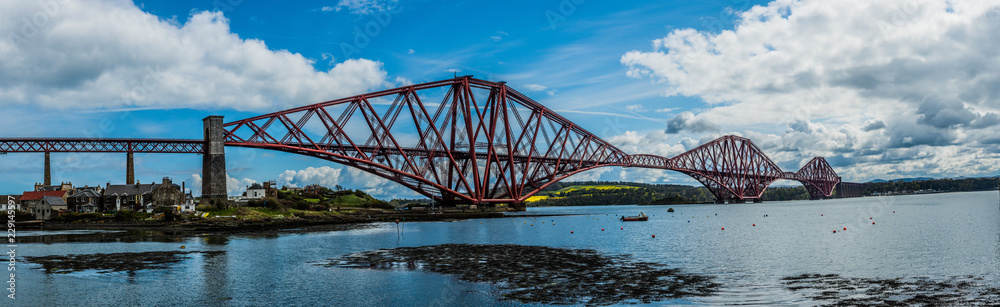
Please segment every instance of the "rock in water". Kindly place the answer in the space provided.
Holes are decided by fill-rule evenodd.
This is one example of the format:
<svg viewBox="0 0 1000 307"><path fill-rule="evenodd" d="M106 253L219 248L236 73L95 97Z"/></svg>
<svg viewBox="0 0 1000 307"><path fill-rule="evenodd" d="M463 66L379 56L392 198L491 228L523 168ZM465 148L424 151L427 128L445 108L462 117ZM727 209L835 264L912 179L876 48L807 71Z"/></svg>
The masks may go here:
<svg viewBox="0 0 1000 307"><path fill-rule="evenodd" d="M665 268L659 264L634 261L627 256L617 255L604 255L589 249L569 249L540 246L505 245L445 244L440 245L377 250L350 254L320 265L381 269L421 269L455 276L463 281L492 283L501 289L502 299L535 304L573 304L604 305L646 303L692 296L706 296L714 294L719 285L711 281L710 277L685 273L677 269Z"/></svg>

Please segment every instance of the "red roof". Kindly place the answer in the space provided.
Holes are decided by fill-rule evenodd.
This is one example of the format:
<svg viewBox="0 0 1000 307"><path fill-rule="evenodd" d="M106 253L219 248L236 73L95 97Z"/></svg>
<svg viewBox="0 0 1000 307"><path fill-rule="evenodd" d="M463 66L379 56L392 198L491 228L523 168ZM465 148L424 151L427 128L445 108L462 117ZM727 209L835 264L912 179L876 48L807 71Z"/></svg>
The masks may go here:
<svg viewBox="0 0 1000 307"><path fill-rule="evenodd" d="M66 191L27 191L22 194L21 201L25 201L40 200L44 196L51 196L62 197L66 195Z"/></svg>

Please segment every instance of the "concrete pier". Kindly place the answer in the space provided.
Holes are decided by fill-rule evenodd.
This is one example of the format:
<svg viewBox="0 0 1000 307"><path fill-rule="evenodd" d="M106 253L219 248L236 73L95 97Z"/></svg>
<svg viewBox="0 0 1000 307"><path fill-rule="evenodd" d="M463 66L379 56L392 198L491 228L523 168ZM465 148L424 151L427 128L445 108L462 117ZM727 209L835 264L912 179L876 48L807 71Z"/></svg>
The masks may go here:
<svg viewBox="0 0 1000 307"><path fill-rule="evenodd" d="M44 154L44 185L46 186L50 186L51 184L51 177L50 156L50 152L46 151Z"/></svg>
<svg viewBox="0 0 1000 307"><path fill-rule="evenodd" d="M223 128L223 116L209 116L203 119L205 144L205 151L203 155L202 201L227 198L225 153L224 140L225 132Z"/></svg>
<svg viewBox="0 0 1000 307"><path fill-rule="evenodd" d="M134 168L134 159L133 152L128 152L127 155L127 161L126 180L126 184L130 185L135 183Z"/></svg>

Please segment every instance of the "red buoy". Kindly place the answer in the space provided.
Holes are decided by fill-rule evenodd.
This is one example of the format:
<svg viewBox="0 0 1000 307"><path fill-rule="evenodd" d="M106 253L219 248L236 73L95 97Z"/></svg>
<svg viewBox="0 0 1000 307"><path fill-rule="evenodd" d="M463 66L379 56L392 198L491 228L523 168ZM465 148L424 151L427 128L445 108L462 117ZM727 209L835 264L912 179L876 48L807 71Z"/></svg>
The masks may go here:
<svg viewBox="0 0 1000 307"><path fill-rule="evenodd" d="M623 227L620 229L623 230Z"/></svg>
<svg viewBox="0 0 1000 307"><path fill-rule="evenodd" d="M876 222L872 222L873 226L875 223Z"/></svg>
<svg viewBox="0 0 1000 307"><path fill-rule="evenodd" d="M606 229L602 228L602 232L603 231Z"/></svg>
<svg viewBox="0 0 1000 307"><path fill-rule="evenodd" d="M833 230L833 233L836 233L836 230Z"/></svg>
<svg viewBox="0 0 1000 307"><path fill-rule="evenodd" d="M870 220L874 218L870 217Z"/></svg>
<svg viewBox="0 0 1000 307"><path fill-rule="evenodd" d="M721 230L724 230L724 227L722 227Z"/></svg>
<svg viewBox="0 0 1000 307"><path fill-rule="evenodd" d="M655 234L654 235L653 233L652 238L655 238Z"/></svg>
<svg viewBox="0 0 1000 307"><path fill-rule="evenodd" d="M755 227L755 224L752 225Z"/></svg>
<svg viewBox="0 0 1000 307"><path fill-rule="evenodd" d="M571 231L571 234L573 234L573 231Z"/></svg>
<svg viewBox="0 0 1000 307"><path fill-rule="evenodd" d="M846 227L844 227L843 230L846 230Z"/></svg>

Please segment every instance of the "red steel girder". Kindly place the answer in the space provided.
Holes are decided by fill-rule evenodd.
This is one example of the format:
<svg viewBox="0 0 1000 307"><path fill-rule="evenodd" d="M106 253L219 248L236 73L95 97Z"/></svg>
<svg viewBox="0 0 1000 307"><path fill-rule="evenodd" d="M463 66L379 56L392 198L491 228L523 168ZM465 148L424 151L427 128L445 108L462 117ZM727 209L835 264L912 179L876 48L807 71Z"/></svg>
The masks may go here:
<svg viewBox="0 0 1000 307"><path fill-rule="evenodd" d="M795 179L799 181L806 187L810 194L811 198L815 199L822 198L827 198L831 197L834 190L841 179L823 157L815 157L808 163L795 173Z"/></svg>
<svg viewBox="0 0 1000 307"><path fill-rule="evenodd" d="M502 83L461 77L453 79L409 86L315 104L232 122L225 124L227 145L277 150L312 156L351 166L401 184L437 201L472 203L519 203L552 183L577 173L602 166L627 166L628 155L610 144ZM428 97L440 103L426 103Z"/></svg>
<svg viewBox="0 0 1000 307"><path fill-rule="evenodd" d="M204 153L204 140L176 139L104 139L82 138L0 138L0 152L7 153L58 152L93 152L118 153L122 152L145 153Z"/></svg>
<svg viewBox="0 0 1000 307"><path fill-rule="evenodd" d="M779 179L798 180L824 194L840 180L832 169L810 164L797 173L784 172L748 139L736 136L724 136L672 158L641 154L630 155L502 83L465 77L408 86L329 101L231 122L224 125L226 145L276 150L317 157L357 168L403 185L435 200L448 203L519 203L551 184L577 173L604 166L640 167L673 170L689 175L708 187L719 200L758 199L769 185Z"/></svg>

